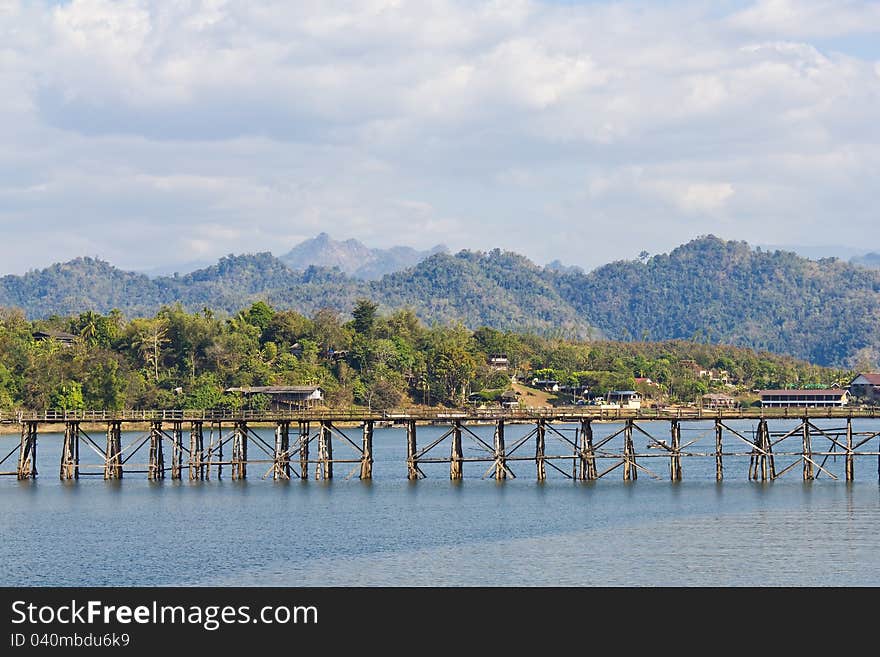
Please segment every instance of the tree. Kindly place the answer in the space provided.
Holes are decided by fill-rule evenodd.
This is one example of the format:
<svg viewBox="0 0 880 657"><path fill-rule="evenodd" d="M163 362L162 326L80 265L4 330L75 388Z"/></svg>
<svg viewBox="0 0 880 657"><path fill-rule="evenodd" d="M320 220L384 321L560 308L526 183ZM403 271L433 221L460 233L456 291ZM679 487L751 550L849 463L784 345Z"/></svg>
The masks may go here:
<svg viewBox="0 0 880 657"><path fill-rule="evenodd" d="M248 323L259 328L263 333L269 326L275 313L274 309L270 305L263 301L257 301L245 312L242 315L244 320Z"/></svg>
<svg viewBox="0 0 880 657"><path fill-rule="evenodd" d="M155 380L158 384L159 378L159 366L163 346L169 342L167 337L168 323L163 317L151 320L139 320L135 325L135 331L131 345L136 348L147 367L153 368Z"/></svg>
<svg viewBox="0 0 880 657"><path fill-rule="evenodd" d="M356 333L367 337L371 337L378 309L378 305L366 298L362 298L357 300L354 310L352 311L353 323L353 327Z"/></svg>
<svg viewBox="0 0 880 657"><path fill-rule="evenodd" d="M85 407L81 385L78 382L72 381L60 385L55 389L50 397L50 404L53 409L68 411L69 410L83 410Z"/></svg>

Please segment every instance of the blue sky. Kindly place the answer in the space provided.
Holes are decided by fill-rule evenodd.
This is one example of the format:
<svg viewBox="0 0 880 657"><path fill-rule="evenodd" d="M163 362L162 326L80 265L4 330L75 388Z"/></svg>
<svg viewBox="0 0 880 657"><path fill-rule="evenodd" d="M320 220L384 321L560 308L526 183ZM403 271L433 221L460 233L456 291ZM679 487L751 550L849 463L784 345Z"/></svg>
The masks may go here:
<svg viewBox="0 0 880 657"><path fill-rule="evenodd" d="M880 181L880 3L819 0L700 2L369 1L227 2L220 0L73 0L65 2L0 1L0 216L5 248L0 273L17 273L81 255L98 256L124 268L145 269L245 252L282 252L323 230L336 239L355 237L370 246L390 245L515 250L542 264L557 259L588 268L645 250L657 254L706 233L753 243L880 250L873 191Z"/></svg>

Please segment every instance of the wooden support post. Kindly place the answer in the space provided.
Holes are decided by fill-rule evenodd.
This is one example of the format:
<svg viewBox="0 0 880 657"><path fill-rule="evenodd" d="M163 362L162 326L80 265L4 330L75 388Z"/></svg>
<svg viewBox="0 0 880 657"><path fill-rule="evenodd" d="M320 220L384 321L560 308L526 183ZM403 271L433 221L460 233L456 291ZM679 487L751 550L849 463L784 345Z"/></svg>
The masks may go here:
<svg viewBox="0 0 880 657"><path fill-rule="evenodd" d="M148 472L148 479L153 481L165 479L162 425L161 421L151 421Z"/></svg>
<svg viewBox="0 0 880 657"><path fill-rule="evenodd" d="M463 477L463 469L462 464L463 456L462 439L461 424L460 420L454 420L450 461L450 480L461 480Z"/></svg>
<svg viewBox="0 0 880 657"><path fill-rule="evenodd" d="M803 462L803 477L804 481L813 480L814 478L811 443L810 425L808 417L804 417L802 425Z"/></svg>
<svg viewBox="0 0 880 657"><path fill-rule="evenodd" d="M121 479L123 475L121 457L121 422L117 420L108 422L106 448L105 453L104 476L104 480L114 480Z"/></svg>
<svg viewBox="0 0 880 657"><path fill-rule="evenodd" d="M408 480L416 480L420 478L420 473L416 459L417 448L416 425L416 420L406 420L406 427L407 457L407 476Z"/></svg>
<svg viewBox="0 0 880 657"><path fill-rule="evenodd" d="M580 429L580 459L579 478L582 480L596 480L598 476L596 464L596 460L593 445L593 436L591 420L587 419L582 419Z"/></svg>
<svg viewBox="0 0 880 657"><path fill-rule="evenodd" d="M217 429L218 437L216 447L216 454L214 449L211 449L211 460L217 460L217 479L222 480L223 444L222 422L217 422ZM209 460L207 467L207 472L206 479L210 479L211 464ZM212 424L211 433L211 443L213 443L213 426Z"/></svg>
<svg viewBox="0 0 880 657"><path fill-rule="evenodd" d="M671 445L672 453L670 459L670 478L673 482L682 480L682 471L680 451L680 425L678 420L671 420Z"/></svg>
<svg viewBox="0 0 880 657"><path fill-rule="evenodd" d="M852 422L851 418L847 418L846 429L846 448L847 446L845 465L845 477L846 481L854 481L853 447L852 442L853 435L852 432Z"/></svg>
<svg viewBox="0 0 880 657"><path fill-rule="evenodd" d="M372 479L373 454L373 438L374 422L371 420L366 420L363 426L362 451L361 468L360 479L364 480L368 480Z"/></svg>
<svg viewBox="0 0 880 657"><path fill-rule="evenodd" d="M496 480L503 480L507 478L507 474L505 450L504 421L502 418L496 422L494 438L495 477Z"/></svg>
<svg viewBox="0 0 880 657"><path fill-rule="evenodd" d="M716 471L716 481L723 481L722 443L722 437L723 429L721 419L716 419L715 424L715 449Z"/></svg>
<svg viewBox="0 0 880 657"><path fill-rule="evenodd" d="M637 480L638 474L635 464L635 451L632 438L633 426L633 420L629 419L626 422L624 432L624 480Z"/></svg>
<svg viewBox="0 0 880 657"><path fill-rule="evenodd" d="M182 456L183 452L182 443L182 422L175 420L172 424L172 452L171 475L172 480L180 480L182 472Z"/></svg>
<svg viewBox="0 0 880 657"><path fill-rule="evenodd" d="M37 477L36 459L37 445L37 422L24 422L21 427L21 438L17 468L17 479L23 480Z"/></svg>
<svg viewBox="0 0 880 657"><path fill-rule="evenodd" d="M755 444L757 449L754 449L750 458L750 467L749 478L752 480L757 480L760 473L760 481L772 480L776 478L775 465L772 454L772 448L766 419L761 419L758 424L755 439Z"/></svg>
<svg viewBox="0 0 880 657"><path fill-rule="evenodd" d="M234 431L232 441L232 480L246 479L247 475L247 445L248 441L247 430L247 423L243 421L237 421L234 426Z"/></svg>
<svg viewBox="0 0 880 657"><path fill-rule="evenodd" d="M536 429L536 457L535 455L537 480L542 481L546 481L545 448L545 441L546 425L544 419L538 419Z"/></svg>
<svg viewBox="0 0 880 657"><path fill-rule="evenodd" d="M275 437L275 446L273 476L273 480L289 480L291 471L290 464L289 439L289 421L281 421L276 424Z"/></svg>
<svg viewBox="0 0 880 657"><path fill-rule="evenodd" d="M303 481L307 481L309 477L309 452L310 432L309 423L300 421L299 424L299 453L301 477Z"/></svg>
<svg viewBox="0 0 880 657"><path fill-rule="evenodd" d="M65 423L65 431L64 440L62 448L62 455L60 473L60 479L64 480L79 479L79 446L80 438L79 423L70 421Z"/></svg>
<svg viewBox="0 0 880 657"><path fill-rule="evenodd" d="M190 438L189 471L189 480L203 480L205 477L203 461L203 452L204 448L203 441L203 421L193 421L191 425Z"/></svg>
<svg viewBox="0 0 880 657"><path fill-rule="evenodd" d="M320 425L318 449L318 465L315 471L315 478L328 480L333 478L332 433L332 424L328 421L321 421Z"/></svg>

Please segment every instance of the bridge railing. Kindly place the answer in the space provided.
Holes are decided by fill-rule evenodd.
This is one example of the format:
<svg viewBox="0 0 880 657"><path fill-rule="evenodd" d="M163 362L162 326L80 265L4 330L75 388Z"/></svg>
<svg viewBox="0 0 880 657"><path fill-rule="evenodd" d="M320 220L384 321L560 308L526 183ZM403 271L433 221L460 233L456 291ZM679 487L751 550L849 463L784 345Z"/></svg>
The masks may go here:
<svg viewBox="0 0 880 657"><path fill-rule="evenodd" d="M590 419L594 420L655 419L721 419L800 418L880 418L880 407L804 407L713 409L666 407L633 409L580 406L506 409L442 409L404 408L380 411L365 409L310 409L266 411L249 409L160 409L94 410L0 411L0 422L63 422L70 421L93 422L123 421L127 422L182 421L230 422L235 421L269 422L282 420L299 421L311 420L356 421L374 420L391 422L409 420L448 422L456 419L469 420L570 420Z"/></svg>

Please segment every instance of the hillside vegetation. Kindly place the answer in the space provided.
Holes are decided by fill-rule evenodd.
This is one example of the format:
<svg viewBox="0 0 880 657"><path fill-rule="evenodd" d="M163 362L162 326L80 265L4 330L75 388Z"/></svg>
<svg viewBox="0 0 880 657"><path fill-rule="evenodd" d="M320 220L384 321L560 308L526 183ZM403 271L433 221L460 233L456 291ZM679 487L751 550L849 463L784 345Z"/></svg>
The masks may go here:
<svg viewBox="0 0 880 657"><path fill-rule="evenodd" d="M278 310L261 301L223 319L207 308L191 314L178 305L163 307L156 315L127 319L119 312L104 314L87 311L77 315L30 321L19 310L0 311L0 410L31 409L215 408L240 406L241 399L225 391L228 387L271 385L320 385L325 391L328 406L387 408L414 405L462 406L473 392L494 391L487 399L513 387L514 380L556 379L564 386L587 386L599 396L612 389L637 387L654 401L690 403L712 389L747 396L753 388L848 384L853 372L820 367L788 357L739 348L684 341L640 342L599 341L581 342L482 327L472 331L459 324L424 325L409 308L382 315L374 302L361 298L348 316L324 308L308 316L289 310ZM56 338L36 339L37 332L63 331L75 336L69 346ZM502 372L488 366L492 354L506 354L510 367ZM719 374L708 378L699 373L700 368Z"/></svg>
<svg viewBox="0 0 880 657"><path fill-rule="evenodd" d="M351 313L358 298L371 298L385 314L408 307L424 324L459 322L471 330L487 325L500 330L534 333L549 338L643 341L686 340L741 346L793 356L819 364L865 369L880 366L880 272L834 259L812 260L788 252L751 249L747 244L705 236L661 255L611 263L587 273L575 268L536 265L521 255L497 250L482 252L436 253L412 267L369 281L350 276L337 268L311 266L299 272L269 253L224 256L216 265L182 276L150 277L120 270L100 260L81 258L20 276L0 278L0 306L21 308L30 320L90 311L105 314L116 308L124 317L156 314L162 307L177 303L189 313L207 308L226 317L261 299L276 308L310 315L324 308L343 314Z"/></svg>

